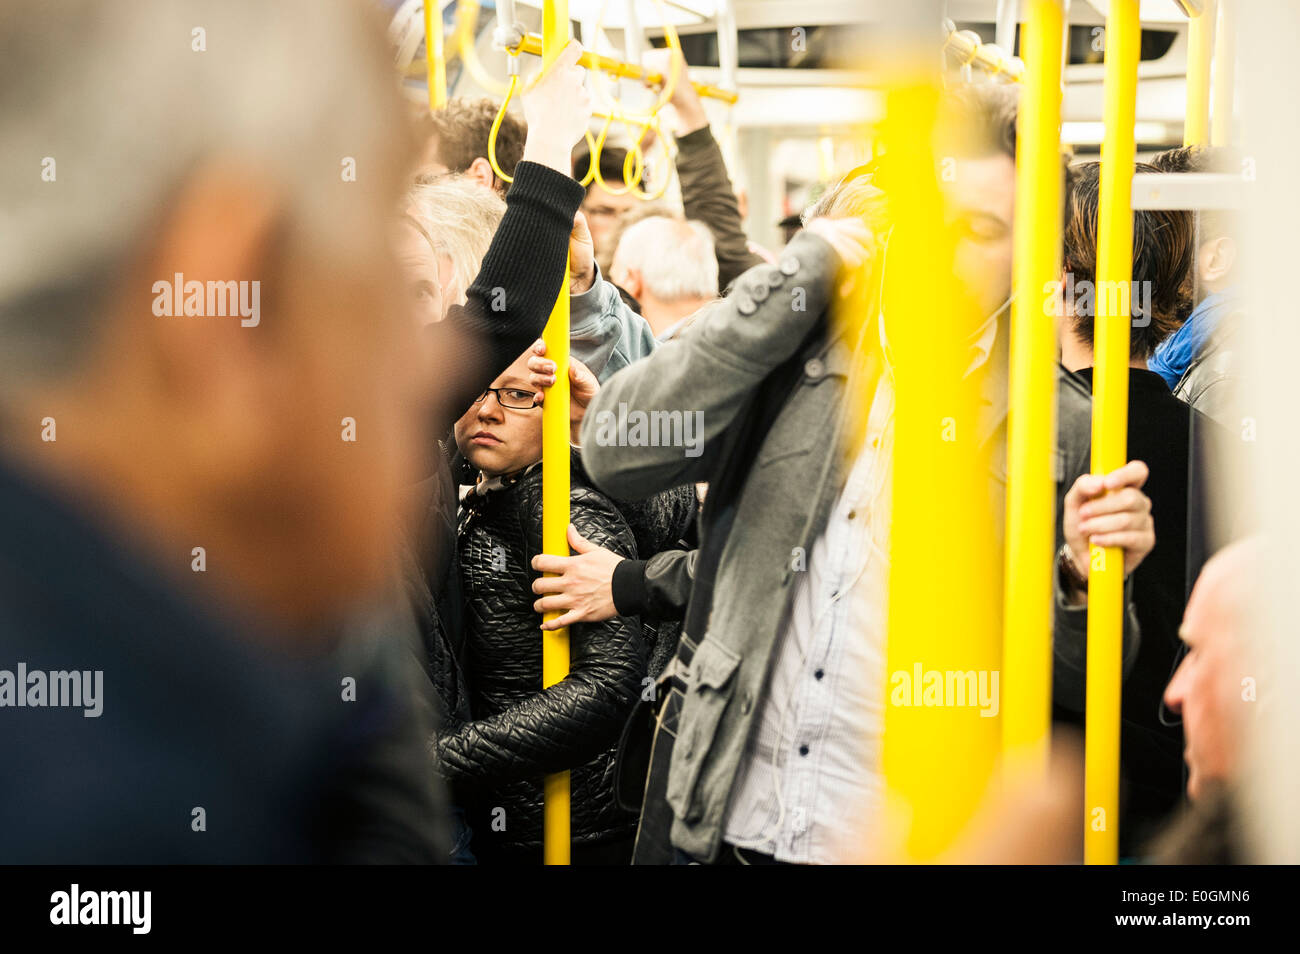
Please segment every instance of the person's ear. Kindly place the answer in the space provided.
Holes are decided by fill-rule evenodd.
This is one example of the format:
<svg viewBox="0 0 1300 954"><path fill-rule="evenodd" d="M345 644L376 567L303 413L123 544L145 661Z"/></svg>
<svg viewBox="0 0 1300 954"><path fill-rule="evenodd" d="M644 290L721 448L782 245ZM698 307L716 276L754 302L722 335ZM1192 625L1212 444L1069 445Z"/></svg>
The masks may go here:
<svg viewBox="0 0 1300 954"><path fill-rule="evenodd" d="M153 294L151 307L128 309L136 347L143 350L141 367L155 396L154 406L168 409L169 442L186 469L214 485L241 480L276 450L275 409L282 395L270 392L287 384L272 369L275 351L297 330L276 326L278 317L263 315L262 306L269 300L284 300L283 274L272 270L284 197L255 168L215 166L201 169L183 185L161 227L151 253L145 256L143 288Z"/></svg>
<svg viewBox="0 0 1300 954"><path fill-rule="evenodd" d="M1227 236L1222 236L1203 245L1201 256L1201 277L1203 281L1211 283L1221 282L1231 273L1237 254L1235 240Z"/></svg>
<svg viewBox="0 0 1300 954"><path fill-rule="evenodd" d="M636 269L627 269L622 272L622 281L616 281L615 283L622 287L632 298L640 300L644 289L644 285L640 271Z"/></svg>
<svg viewBox="0 0 1300 954"><path fill-rule="evenodd" d="M466 175L490 189L495 189L498 181L490 163L486 157L476 157L466 171Z"/></svg>
<svg viewBox="0 0 1300 954"><path fill-rule="evenodd" d="M1050 303L1051 311L1058 319L1071 317L1073 311L1073 302L1067 299L1067 288L1072 287L1072 283L1068 281L1069 267L1064 265L1057 282L1052 283L1055 287L1050 290Z"/></svg>

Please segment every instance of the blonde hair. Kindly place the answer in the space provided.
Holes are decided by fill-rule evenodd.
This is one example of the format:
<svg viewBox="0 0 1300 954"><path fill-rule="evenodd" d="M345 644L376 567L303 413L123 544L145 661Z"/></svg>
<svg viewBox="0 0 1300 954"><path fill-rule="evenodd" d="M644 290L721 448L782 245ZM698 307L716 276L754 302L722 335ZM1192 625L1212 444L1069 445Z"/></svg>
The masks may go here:
<svg viewBox="0 0 1300 954"><path fill-rule="evenodd" d="M463 303L468 289L477 274L506 209L505 202L497 193L471 178L459 175L448 175L420 181L407 193L405 211L415 220L438 254L445 256L452 265L452 287L447 303Z"/></svg>

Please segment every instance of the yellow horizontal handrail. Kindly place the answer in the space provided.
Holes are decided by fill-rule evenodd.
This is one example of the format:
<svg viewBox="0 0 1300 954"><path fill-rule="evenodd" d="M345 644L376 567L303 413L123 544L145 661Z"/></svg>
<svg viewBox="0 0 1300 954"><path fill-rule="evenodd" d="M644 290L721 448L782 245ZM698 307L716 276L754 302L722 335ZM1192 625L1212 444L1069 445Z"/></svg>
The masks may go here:
<svg viewBox="0 0 1300 954"><path fill-rule="evenodd" d="M953 30L948 33L944 46L945 51L950 51L963 60L963 65L971 65L978 66L993 75L1002 75L1012 82L1022 82L1025 68L1022 61L1008 54L991 44L983 43L974 31L961 31Z"/></svg>
<svg viewBox="0 0 1300 954"><path fill-rule="evenodd" d="M619 78L638 79L652 85L665 84L667 79L661 74L649 72L642 67L611 57L585 50L577 62L585 68L602 72ZM691 81L691 85L700 96L718 100L734 105L738 100L738 93L712 85ZM542 52L542 39L534 34L526 34L513 52L517 52L540 56Z"/></svg>

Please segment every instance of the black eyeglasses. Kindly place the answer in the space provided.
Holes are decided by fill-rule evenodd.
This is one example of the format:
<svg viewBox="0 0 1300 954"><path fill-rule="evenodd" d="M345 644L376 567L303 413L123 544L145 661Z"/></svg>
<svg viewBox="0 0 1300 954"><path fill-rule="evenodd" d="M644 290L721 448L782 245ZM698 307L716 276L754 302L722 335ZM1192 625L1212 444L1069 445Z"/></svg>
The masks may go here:
<svg viewBox="0 0 1300 954"><path fill-rule="evenodd" d="M472 402L477 405L485 401L489 394L495 394L499 405L504 408L520 410L527 410L537 406L535 401L536 392L529 390L514 388L487 388Z"/></svg>

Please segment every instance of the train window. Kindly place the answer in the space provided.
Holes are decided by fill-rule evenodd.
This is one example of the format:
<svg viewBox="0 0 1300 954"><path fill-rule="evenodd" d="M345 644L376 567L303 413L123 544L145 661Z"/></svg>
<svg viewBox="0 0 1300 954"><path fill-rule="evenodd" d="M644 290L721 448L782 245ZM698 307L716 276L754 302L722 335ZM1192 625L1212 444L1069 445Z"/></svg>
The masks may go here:
<svg viewBox="0 0 1300 954"><path fill-rule="evenodd" d="M742 68L817 69L853 69L862 67L863 41L869 37L874 28L863 25L821 25L742 29L738 31L738 65ZM1071 65L1103 63L1104 50L1099 26L1075 25L1069 27L1068 61ZM695 66L716 67L720 65L716 31L682 34L679 38L687 62ZM1179 34L1174 30L1142 29L1139 58L1143 61L1158 60L1169 52ZM958 29L975 31L985 43L994 43L995 27L992 23L957 23ZM667 42L661 36L650 38L654 46L663 47ZM1019 52L1019 28L1014 54Z"/></svg>
<svg viewBox="0 0 1300 954"><path fill-rule="evenodd" d="M1071 24L1069 28L1067 62L1071 65L1102 64L1104 60L1103 25ZM1141 30L1140 57L1142 61L1158 60L1168 53L1178 36L1177 31L1145 28ZM957 29L975 31L984 43L993 43L995 39L995 25L991 23L957 23ZM1013 55L1019 55L1020 31L1018 26L1016 39Z"/></svg>

